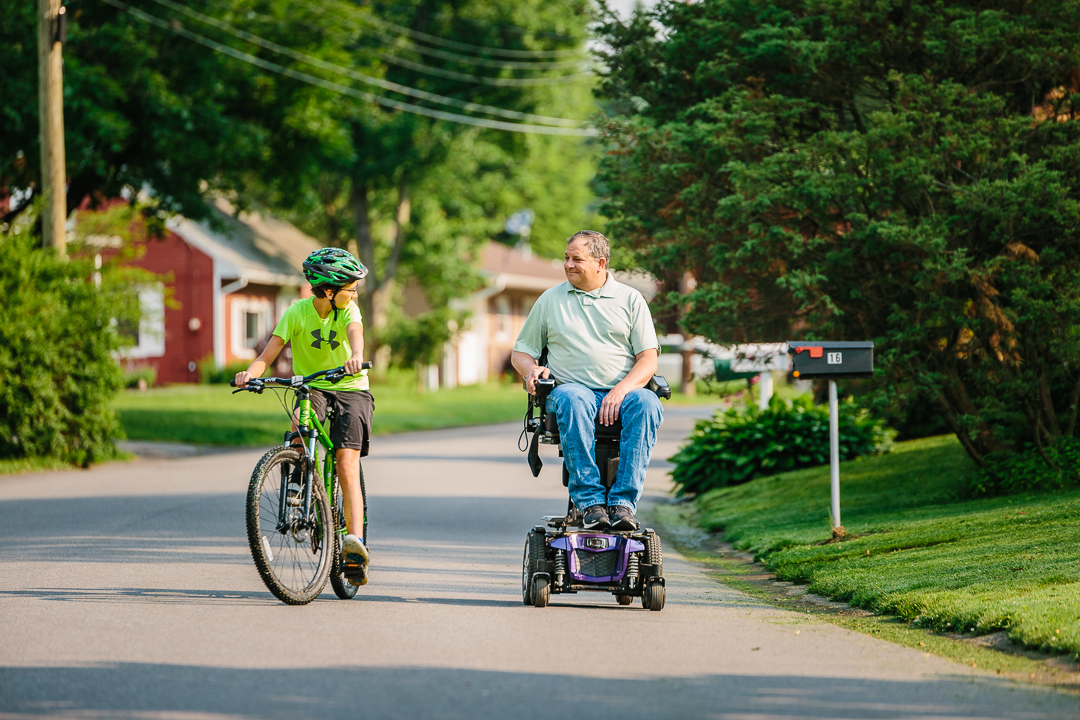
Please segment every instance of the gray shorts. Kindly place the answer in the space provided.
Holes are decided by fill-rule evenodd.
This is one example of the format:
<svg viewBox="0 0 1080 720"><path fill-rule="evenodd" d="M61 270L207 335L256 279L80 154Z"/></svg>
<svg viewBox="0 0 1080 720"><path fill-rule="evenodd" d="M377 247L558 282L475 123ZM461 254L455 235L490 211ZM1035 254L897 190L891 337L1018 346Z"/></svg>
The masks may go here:
<svg viewBox="0 0 1080 720"><path fill-rule="evenodd" d="M312 388L310 394L313 410L321 422L325 421L330 408L335 412L328 431L334 447L360 450L362 457L369 455L369 446L374 408L374 400L370 391L332 391Z"/></svg>

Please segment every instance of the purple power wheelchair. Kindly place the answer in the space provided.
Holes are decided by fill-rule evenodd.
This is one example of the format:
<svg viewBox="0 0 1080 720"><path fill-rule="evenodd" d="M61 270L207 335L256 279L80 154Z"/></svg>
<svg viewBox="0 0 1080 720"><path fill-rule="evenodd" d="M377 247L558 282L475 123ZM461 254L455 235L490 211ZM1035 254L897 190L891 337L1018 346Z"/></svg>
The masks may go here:
<svg viewBox="0 0 1080 720"><path fill-rule="evenodd" d="M525 544L522 574L522 599L527 606L546 607L552 594L588 591L608 592L614 595L619 605L629 605L639 596L645 609L661 611L665 602L665 586L661 537L652 529L587 531L582 528L581 513L570 500L566 516L544 516L545 525L536 525L529 534ZM536 381L536 394L530 396L523 434L533 433L528 449L528 462L535 478L543 466L539 456L539 444L561 445L555 415L546 410L547 397L557 384L554 379L546 378ZM620 420L610 427L596 423L595 459L603 485L610 491L619 465ZM670 398L670 388L662 375L653 377L647 387L661 398ZM563 464L563 486L569 486L569 469Z"/></svg>

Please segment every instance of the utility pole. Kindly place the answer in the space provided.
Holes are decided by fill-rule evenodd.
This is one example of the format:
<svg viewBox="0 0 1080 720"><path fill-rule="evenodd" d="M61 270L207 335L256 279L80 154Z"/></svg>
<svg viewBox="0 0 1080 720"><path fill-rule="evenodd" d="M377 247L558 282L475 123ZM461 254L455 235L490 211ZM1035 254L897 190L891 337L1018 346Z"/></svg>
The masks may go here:
<svg viewBox="0 0 1080 720"><path fill-rule="evenodd" d="M693 360L696 353L696 348L692 336L686 334L681 350L682 362L682 367L680 385L682 393L688 396L696 396L696 379L693 373ZM696 279L690 270L684 272L679 284L679 293L685 296L692 292L696 287ZM681 306L679 313L680 317L684 316L688 310L689 304Z"/></svg>
<svg viewBox="0 0 1080 720"><path fill-rule="evenodd" d="M39 70L39 105L41 164L40 187L44 201L42 220L43 239L45 246L54 247L61 256L66 253L66 191L63 110L62 51L66 27L62 0L37 0L38 8Z"/></svg>

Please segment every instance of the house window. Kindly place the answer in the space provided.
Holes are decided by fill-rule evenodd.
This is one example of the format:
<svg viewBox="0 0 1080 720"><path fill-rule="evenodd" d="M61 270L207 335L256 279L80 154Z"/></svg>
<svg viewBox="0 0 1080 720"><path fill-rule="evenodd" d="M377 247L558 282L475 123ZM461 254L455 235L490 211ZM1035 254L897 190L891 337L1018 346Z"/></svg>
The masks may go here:
<svg viewBox="0 0 1080 720"><path fill-rule="evenodd" d="M498 296L495 302L496 309L495 326L495 339L504 341L509 339L511 319L510 316L510 303L508 298L504 296Z"/></svg>
<svg viewBox="0 0 1080 720"><path fill-rule="evenodd" d="M274 303L271 299L249 296L233 296L231 302L232 316L230 346L231 354L237 359L254 359L256 355L255 349L272 329Z"/></svg>
<svg viewBox="0 0 1080 720"><path fill-rule="evenodd" d="M141 317L137 327L133 325L120 327L119 331L130 339L130 346L120 351L124 357L136 359L142 358L161 357L165 354L164 289L161 284L140 287L139 294Z"/></svg>
<svg viewBox="0 0 1080 720"><path fill-rule="evenodd" d="M245 314L245 346L249 348L254 348L265 333L265 329L268 323L267 312L252 312L248 311L243 314Z"/></svg>

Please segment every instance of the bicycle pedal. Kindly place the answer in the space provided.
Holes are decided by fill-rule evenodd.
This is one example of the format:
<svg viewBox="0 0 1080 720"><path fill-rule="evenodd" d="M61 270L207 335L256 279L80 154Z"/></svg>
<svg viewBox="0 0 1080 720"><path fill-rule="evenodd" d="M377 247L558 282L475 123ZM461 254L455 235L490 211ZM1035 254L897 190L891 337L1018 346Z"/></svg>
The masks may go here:
<svg viewBox="0 0 1080 720"><path fill-rule="evenodd" d="M354 586L361 586L367 584L368 576L366 568L361 565L354 563L348 563L342 565L342 576Z"/></svg>

